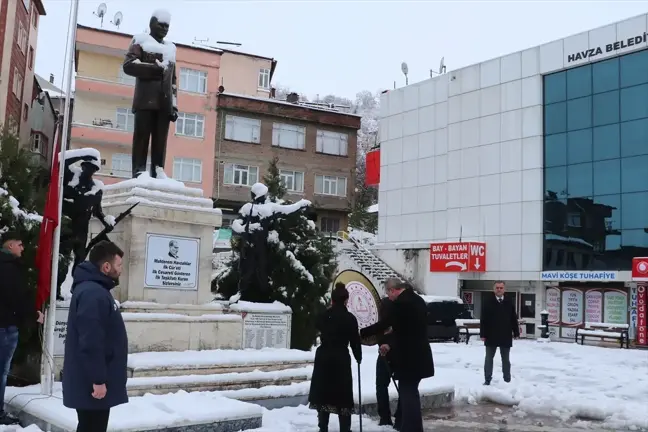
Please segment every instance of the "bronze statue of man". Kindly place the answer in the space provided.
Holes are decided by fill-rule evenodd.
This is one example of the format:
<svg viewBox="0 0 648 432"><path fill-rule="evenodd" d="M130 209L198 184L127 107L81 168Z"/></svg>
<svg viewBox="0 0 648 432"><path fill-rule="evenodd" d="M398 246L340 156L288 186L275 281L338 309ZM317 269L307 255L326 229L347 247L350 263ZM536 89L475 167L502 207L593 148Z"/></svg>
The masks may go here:
<svg viewBox="0 0 648 432"><path fill-rule="evenodd" d="M175 68L176 58L176 48L174 44L163 39L169 31L170 15L166 10L158 10L152 15L149 25L150 32L134 36L124 60L123 67L124 73L136 78L135 90L132 108L134 115L134 126L132 150L132 170L133 178L146 171L148 154L149 140L151 145L151 160L150 175L155 178L164 176L164 169L169 123L176 121L178 116L177 101L176 72Z"/></svg>

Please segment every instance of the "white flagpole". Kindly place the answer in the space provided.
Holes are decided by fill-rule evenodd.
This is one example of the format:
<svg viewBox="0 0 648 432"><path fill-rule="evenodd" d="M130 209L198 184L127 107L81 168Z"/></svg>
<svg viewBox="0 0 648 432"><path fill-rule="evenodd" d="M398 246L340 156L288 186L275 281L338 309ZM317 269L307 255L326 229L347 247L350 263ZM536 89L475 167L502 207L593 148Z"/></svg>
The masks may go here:
<svg viewBox="0 0 648 432"><path fill-rule="evenodd" d="M79 0L73 0L70 23L72 27L68 29L69 36L67 58L67 79L64 115L63 119L61 149L59 156L59 169L58 214L58 223L55 228L53 240L50 293L50 301L48 310L45 340L46 346L43 383L41 387L41 392L51 396L53 392L55 370L53 357L54 347L54 332L56 321L56 308L60 239L62 219L63 187L65 164L65 156L70 126L70 110L72 94L72 83L74 67L75 47Z"/></svg>

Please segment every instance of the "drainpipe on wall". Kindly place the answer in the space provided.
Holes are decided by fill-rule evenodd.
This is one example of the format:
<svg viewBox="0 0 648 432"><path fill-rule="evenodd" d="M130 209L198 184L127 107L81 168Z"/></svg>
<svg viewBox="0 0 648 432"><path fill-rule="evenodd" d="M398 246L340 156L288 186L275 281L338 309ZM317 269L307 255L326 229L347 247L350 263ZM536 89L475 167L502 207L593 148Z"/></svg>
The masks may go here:
<svg viewBox="0 0 648 432"><path fill-rule="evenodd" d="M221 116L221 112L216 108L217 116L217 120L219 123L217 139L218 146L217 155L218 161L216 175L216 202L218 202L220 197L220 175L222 162L221 159L221 152L224 123L224 115Z"/></svg>

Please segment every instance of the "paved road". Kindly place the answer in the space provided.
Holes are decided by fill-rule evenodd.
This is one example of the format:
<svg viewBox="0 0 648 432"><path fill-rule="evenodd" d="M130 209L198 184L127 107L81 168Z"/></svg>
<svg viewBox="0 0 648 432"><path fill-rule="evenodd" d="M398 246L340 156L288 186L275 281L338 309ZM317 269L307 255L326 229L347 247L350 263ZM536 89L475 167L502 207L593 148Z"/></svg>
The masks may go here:
<svg viewBox="0 0 648 432"><path fill-rule="evenodd" d="M480 404L475 406L469 405L459 405L448 409L436 410L425 415L425 429L436 432L471 432L494 431L527 432L581 432L585 429L589 432L611 431L602 428L595 422L588 422L576 420L563 421L556 417L533 416L516 414L516 410L512 408L490 404Z"/></svg>

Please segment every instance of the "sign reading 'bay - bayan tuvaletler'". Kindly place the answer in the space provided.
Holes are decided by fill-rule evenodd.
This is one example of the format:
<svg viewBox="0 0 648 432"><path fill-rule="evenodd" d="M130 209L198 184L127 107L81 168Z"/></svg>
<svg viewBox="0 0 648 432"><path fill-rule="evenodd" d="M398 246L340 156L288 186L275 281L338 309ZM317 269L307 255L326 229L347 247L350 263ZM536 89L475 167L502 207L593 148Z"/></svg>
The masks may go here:
<svg viewBox="0 0 648 432"><path fill-rule="evenodd" d="M648 33L643 31L643 34L632 37L593 48L586 49L575 53L569 53L567 56L568 63L595 57L603 54L621 50L642 44L648 42Z"/></svg>

